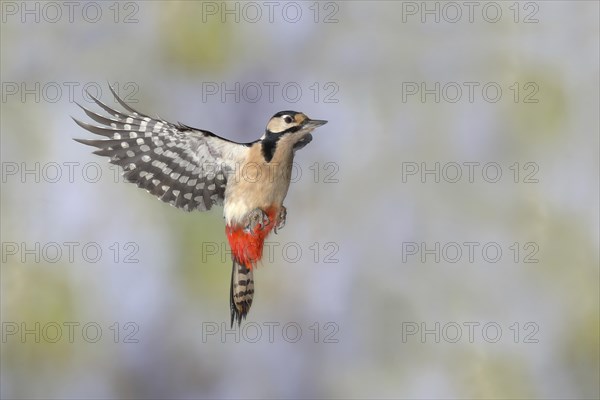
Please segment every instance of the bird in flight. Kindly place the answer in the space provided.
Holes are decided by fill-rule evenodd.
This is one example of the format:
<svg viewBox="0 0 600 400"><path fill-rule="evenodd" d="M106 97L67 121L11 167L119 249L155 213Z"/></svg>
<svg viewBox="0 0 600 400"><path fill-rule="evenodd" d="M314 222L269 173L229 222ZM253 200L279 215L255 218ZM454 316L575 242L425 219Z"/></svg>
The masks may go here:
<svg viewBox="0 0 600 400"><path fill-rule="evenodd" d="M311 132L328 121L310 119L304 113L293 111L280 111L271 117L262 136L253 142L239 143L218 136L211 132L179 123L175 124L140 113L121 100L111 87L111 92L124 111L115 110L90 95L95 103L109 115L104 116L80 106L88 117L98 124L89 124L73 118L79 126L104 138L100 139L74 139L81 143L96 147L94 154L109 157L109 162L122 167L124 178L169 204L187 211L205 211L216 205L224 205L225 232L231 249L233 262L230 291L231 324L246 318L252 303L254 292L253 270L262 256L264 241L271 231L276 231L284 226L287 212L283 202L289 189L293 159L296 151L306 146L312 139Z"/></svg>

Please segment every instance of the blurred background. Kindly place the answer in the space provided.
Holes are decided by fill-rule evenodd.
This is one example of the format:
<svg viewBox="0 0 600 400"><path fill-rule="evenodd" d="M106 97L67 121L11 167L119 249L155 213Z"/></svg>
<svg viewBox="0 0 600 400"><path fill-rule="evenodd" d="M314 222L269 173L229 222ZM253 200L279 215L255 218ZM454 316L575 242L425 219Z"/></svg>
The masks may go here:
<svg viewBox="0 0 600 400"><path fill-rule="evenodd" d="M599 3L586 1L518 2L227 2L2 2L1 38L2 257L1 280L1 398L599 398L599 88ZM208 130L239 142L260 138L270 115L290 108L330 123L316 131L312 143L296 155L293 182L287 198L288 225L271 238L256 277L256 295L248 320L238 329L229 329L230 262L221 207L206 213L180 211L123 182L118 169L71 139L92 136L75 125L70 116L89 122L75 102L99 112L85 90L115 108L108 84L140 112Z"/></svg>

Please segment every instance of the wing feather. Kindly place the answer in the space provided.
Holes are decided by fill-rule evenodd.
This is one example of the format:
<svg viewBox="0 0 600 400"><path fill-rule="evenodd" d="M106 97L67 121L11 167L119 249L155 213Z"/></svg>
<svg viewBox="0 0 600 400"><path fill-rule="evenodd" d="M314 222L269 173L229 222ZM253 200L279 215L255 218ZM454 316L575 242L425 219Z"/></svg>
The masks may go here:
<svg viewBox="0 0 600 400"><path fill-rule="evenodd" d="M92 125L73 118L79 126L97 135L104 137L103 139L74 139L83 144L96 147L94 154L109 157L109 162L122 167L125 179L146 190L161 200L184 210L208 210L214 205L222 204L228 179L249 147L245 144L234 142L220 137L211 132L194 128L180 123L174 124L161 119L152 118L135 110L120 99L111 87L110 89L116 100L126 111L115 110L92 96L95 103L107 113L109 117L97 113L79 105L88 117L100 125Z"/></svg>

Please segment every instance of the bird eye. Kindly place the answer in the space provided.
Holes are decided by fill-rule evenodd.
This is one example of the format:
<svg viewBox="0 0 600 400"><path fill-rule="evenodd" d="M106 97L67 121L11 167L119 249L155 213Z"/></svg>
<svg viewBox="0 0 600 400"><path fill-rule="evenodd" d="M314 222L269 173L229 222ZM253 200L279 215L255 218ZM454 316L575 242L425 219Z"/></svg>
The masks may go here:
<svg viewBox="0 0 600 400"><path fill-rule="evenodd" d="M292 122L292 118L288 115L287 114L284 118L285 123L289 124L290 123Z"/></svg>

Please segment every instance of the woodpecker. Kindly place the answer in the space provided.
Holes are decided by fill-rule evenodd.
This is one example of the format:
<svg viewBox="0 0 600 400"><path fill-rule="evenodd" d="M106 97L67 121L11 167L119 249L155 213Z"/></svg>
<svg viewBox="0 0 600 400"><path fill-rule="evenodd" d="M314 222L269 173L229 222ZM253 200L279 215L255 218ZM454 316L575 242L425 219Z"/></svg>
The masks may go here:
<svg viewBox="0 0 600 400"><path fill-rule="evenodd" d="M304 113L293 111L280 111L271 117L262 136L253 142L240 143L223 138L211 132L180 123L174 124L159 118L152 118L133 109L119 97L111 87L112 94L125 111L117 111L91 96L89 97L110 116L104 116L80 106L88 117L100 125L93 125L72 118L80 127L105 138L100 140L74 139L78 142L96 147L94 154L109 157L109 162L122 167L124 178L169 204L185 211L197 210L202 211L210 210L214 205L223 205L226 234L231 250L233 260L230 288L231 326L236 321L239 326L250 310L254 293L253 271L262 256L264 241L271 231L276 232L285 226L287 211L283 203L290 185L292 164L295 152L306 146L312 139L311 132L328 121L310 119Z"/></svg>

